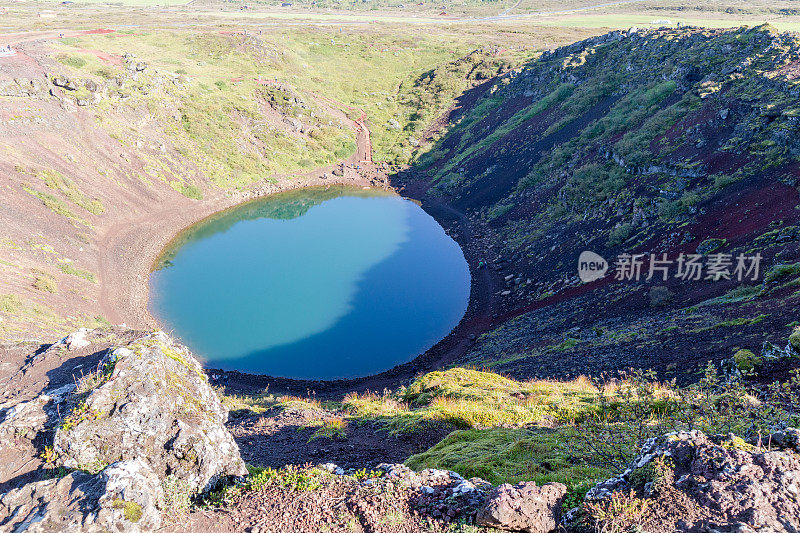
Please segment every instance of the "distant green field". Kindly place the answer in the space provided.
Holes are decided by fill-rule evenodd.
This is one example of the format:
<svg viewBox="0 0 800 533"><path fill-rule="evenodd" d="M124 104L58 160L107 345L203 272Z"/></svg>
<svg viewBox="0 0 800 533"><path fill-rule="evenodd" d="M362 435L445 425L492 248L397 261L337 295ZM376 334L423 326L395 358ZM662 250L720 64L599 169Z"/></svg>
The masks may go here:
<svg viewBox="0 0 800 533"><path fill-rule="evenodd" d="M769 23L782 31L797 31L800 27L800 17L768 17L746 16L725 18L673 17L668 15L660 16L655 16L651 14L605 13L599 13L594 15L581 14L577 15L541 16L528 16L517 19L521 22L531 23L539 25L565 27L604 28L628 28L634 26L644 28L652 26L673 25L680 23L688 25L717 28L725 28L745 26L753 26L765 23Z"/></svg>
<svg viewBox="0 0 800 533"><path fill-rule="evenodd" d="M551 15L531 14L499 19L492 17L485 18L433 17L420 14L405 15L380 13L325 13L310 11L283 11L273 10L258 12L234 12L204 11L196 13L203 17L233 19L303 21L322 21L348 23L363 23L378 22L429 25L440 25L463 24L481 21L488 22L495 21L513 25L540 26L574 28L596 28L625 29L635 26L642 28L666 26L673 26L679 23L687 25L715 28L730 28L742 26L755 26L767 22L782 31L800 31L800 17L795 17L768 15L746 15L714 18L708 17L699 17L673 16L669 13L660 14L612 13L602 12L591 14L586 12Z"/></svg>
<svg viewBox="0 0 800 533"><path fill-rule="evenodd" d="M107 5L144 7L159 6L174 6L187 4L192 0L72 0L76 4L103 4Z"/></svg>

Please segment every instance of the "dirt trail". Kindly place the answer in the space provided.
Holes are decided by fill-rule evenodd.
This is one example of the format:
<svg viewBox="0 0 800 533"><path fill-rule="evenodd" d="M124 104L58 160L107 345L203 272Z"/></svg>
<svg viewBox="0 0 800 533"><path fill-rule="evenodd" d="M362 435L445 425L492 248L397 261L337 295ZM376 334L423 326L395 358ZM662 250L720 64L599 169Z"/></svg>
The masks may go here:
<svg viewBox="0 0 800 533"><path fill-rule="evenodd" d="M73 31L62 31L56 30L40 31L22 32L6 34L0 34L0 46L16 46L25 43L37 40L51 40L70 37L76 37L84 35L103 34L114 33L116 30L106 29L94 29L96 30Z"/></svg>

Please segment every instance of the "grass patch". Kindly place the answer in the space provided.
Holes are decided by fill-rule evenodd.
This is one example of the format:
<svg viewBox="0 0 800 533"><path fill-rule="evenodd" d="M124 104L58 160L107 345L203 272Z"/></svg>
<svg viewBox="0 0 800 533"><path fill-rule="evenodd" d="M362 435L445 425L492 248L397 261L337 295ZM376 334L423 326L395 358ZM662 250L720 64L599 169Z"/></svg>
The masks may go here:
<svg viewBox="0 0 800 533"><path fill-rule="evenodd" d="M413 469L438 468L453 470L466 478L479 477L495 484L534 481L538 484L553 482L565 483L570 491L583 490L600 480L609 477L611 471L595 463L589 451L577 457L565 444L571 437L571 430L542 428L520 429L495 428L484 430L475 429L455 431L429 450L411 457L405 463Z"/></svg>
<svg viewBox="0 0 800 533"><path fill-rule="evenodd" d="M721 296L707 300L697 304L697 307L711 305L720 305L736 303L742 303L750 301L756 298L760 294L761 290L758 286L742 286L734 289Z"/></svg>
<svg viewBox="0 0 800 533"><path fill-rule="evenodd" d="M97 279L94 273L75 267L70 263L59 263L59 269L63 272L67 274L72 275L84 279L93 283L97 283Z"/></svg>
<svg viewBox="0 0 800 533"><path fill-rule="evenodd" d="M767 315L762 314L756 317L748 318L744 317L723 321L706 327L690 330L691 333L698 333L722 328L751 325L760 323L767 318Z"/></svg>
<svg viewBox="0 0 800 533"><path fill-rule="evenodd" d="M42 292L55 293L57 292L57 283L55 279L51 276L46 274L41 274L43 275L37 276L33 284L34 288Z"/></svg>
<svg viewBox="0 0 800 533"><path fill-rule="evenodd" d="M69 219L83 222L80 218L75 215L63 201L51 194L39 191L27 185L23 185L23 189L28 193L42 201L45 206L57 215L63 216Z"/></svg>
<svg viewBox="0 0 800 533"><path fill-rule="evenodd" d="M63 194L69 201L78 206L95 215L99 215L104 213L105 209L102 203L99 199L92 199L85 195L77 186L75 182L65 176L57 171L48 169L38 172L37 176L42 179L47 187Z"/></svg>
<svg viewBox="0 0 800 533"><path fill-rule="evenodd" d="M765 276L765 283L768 284L772 283L790 276L800 276L800 262L790 264L780 264L775 266L768 271Z"/></svg>
<svg viewBox="0 0 800 533"><path fill-rule="evenodd" d="M170 184L171 187L185 196L192 199L199 200L203 200L203 194L201 189L197 185L184 183L175 181L171 181Z"/></svg>
<svg viewBox="0 0 800 533"><path fill-rule="evenodd" d="M343 400L343 408L354 418L379 420L385 422L389 430L395 433L415 431L427 423L447 423L460 428L480 428L502 426L521 426L527 424L549 423L553 421L571 421L583 418L593 409L593 402L598 392L585 378L563 383L548 381L517 382L495 373L463 368L455 368L444 371L432 372L417 379L408 387L393 394L351 394Z"/></svg>
<svg viewBox="0 0 800 533"><path fill-rule="evenodd" d="M319 427L312 435L309 439L309 442L322 438L332 439L333 440L346 438L347 422L344 418L336 417L337 418L328 419L321 421Z"/></svg>

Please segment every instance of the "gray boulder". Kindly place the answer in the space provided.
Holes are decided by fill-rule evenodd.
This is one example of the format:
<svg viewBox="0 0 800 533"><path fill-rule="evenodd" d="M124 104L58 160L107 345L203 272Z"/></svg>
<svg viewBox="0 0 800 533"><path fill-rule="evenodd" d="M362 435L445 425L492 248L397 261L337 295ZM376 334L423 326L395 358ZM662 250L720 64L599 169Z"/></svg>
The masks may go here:
<svg viewBox="0 0 800 533"><path fill-rule="evenodd" d="M566 485L558 483L548 483L542 486L538 486L533 482L524 482L513 486L509 484L502 484L491 491L477 515L477 524L481 526L514 531L522 531L530 533L548 533L557 529L561 516L562 504L567 491Z"/></svg>
<svg viewBox="0 0 800 533"><path fill-rule="evenodd" d="M88 386L82 383L73 398L73 409L57 429L54 440L54 449L63 467L99 471L106 465L122 460L142 459L161 480L171 475L183 480L195 491L208 491L223 477L247 475L247 471L236 444L224 425L229 414L209 384L200 364L185 347L175 344L161 331L134 342L126 348L117 348L106 357L101 370Z"/></svg>
<svg viewBox="0 0 800 533"><path fill-rule="evenodd" d="M98 475L74 472L60 479L50 479L29 484L9 492L0 499L0 516L6 517L2 522L5 530L13 532L26 531L34 533L43 532L79 531L90 533L113 531L134 532L155 530L162 525L161 510L163 495L160 479L142 460L133 460L116 463L106 468Z"/></svg>
<svg viewBox="0 0 800 533"><path fill-rule="evenodd" d="M54 86L73 91L77 90L77 85L73 81L66 77L62 75L57 75L52 77L52 82Z"/></svg>

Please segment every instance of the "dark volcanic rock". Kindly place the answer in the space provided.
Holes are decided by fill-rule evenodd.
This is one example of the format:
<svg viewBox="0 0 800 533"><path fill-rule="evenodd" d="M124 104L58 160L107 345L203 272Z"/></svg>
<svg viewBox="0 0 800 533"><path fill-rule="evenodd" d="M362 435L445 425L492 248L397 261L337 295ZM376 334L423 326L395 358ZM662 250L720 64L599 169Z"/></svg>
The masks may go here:
<svg viewBox="0 0 800 533"><path fill-rule="evenodd" d="M656 459L669 467L669 474L661 477L658 489L654 489L655 479L643 486L643 495L651 501L645 513L637 519L638 530L645 532L670 531L727 531L735 524L739 531L800 531L800 455L791 451L797 434L796 430L787 430L773 440L771 450L755 447L734 436L709 437L698 431L672 433L648 442L633 466L621 475L599 484L587 493L587 501L596 502L608 499L613 492L627 493L632 490L641 490L633 480L640 479ZM785 444L789 450L778 450L775 445Z"/></svg>
<svg viewBox="0 0 800 533"><path fill-rule="evenodd" d="M533 482L525 482L513 486L509 484L500 485L491 492L477 516L477 523L482 526L515 531L523 531L531 533L548 533L556 529L560 520L562 503L567 491L566 485L558 483L548 483L542 486L538 486Z"/></svg>

